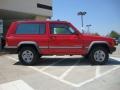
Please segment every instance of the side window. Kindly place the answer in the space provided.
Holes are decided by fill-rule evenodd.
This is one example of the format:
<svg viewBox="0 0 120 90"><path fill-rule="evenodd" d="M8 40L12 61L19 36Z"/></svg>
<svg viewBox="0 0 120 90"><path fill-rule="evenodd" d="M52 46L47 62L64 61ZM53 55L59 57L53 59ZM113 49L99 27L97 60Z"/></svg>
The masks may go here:
<svg viewBox="0 0 120 90"><path fill-rule="evenodd" d="M29 24L31 23L27 24L29 23L25 23L23 24L19 24L16 31L16 34L44 34L45 32L45 24Z"/></svg>
<svg viewBox="0 0 120 90"><path fill-rule="evenodd" d="M40 26L40 32L39 30L40 33L38 34L45 34L46 30L46 25L44 24L39 24Z"/></svg>
<svg viewBox="0 0 120 90"><path fill-rule="evenodd" d="M67 25L63 24L51 24L51 34L66 34L70 35L68 34L73 34L74 32L72 28Z"/></svg>

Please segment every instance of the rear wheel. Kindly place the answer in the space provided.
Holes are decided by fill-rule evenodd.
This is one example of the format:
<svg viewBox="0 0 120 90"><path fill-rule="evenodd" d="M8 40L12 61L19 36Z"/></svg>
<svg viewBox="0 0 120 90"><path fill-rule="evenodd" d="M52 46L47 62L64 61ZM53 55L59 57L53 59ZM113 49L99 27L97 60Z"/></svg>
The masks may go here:
<svg viewBox="0 0 120 90"><path fill-rule="evenodd" d="M96 64L99 65L97 64L101 65L106 64L108 61L109 55L108 50L102 47L95 47L97 48L93 48L92 51L91 51L89 56L91 64Z"/></svg>
<svg viewBox="0 0 120 90"><path fill-rule="evenodd" d="M25 47L21 48L18 55L19 59L20 62L25 65L33 65L37 63L39 59L39 55L37 51L32 47Z"/></svg>

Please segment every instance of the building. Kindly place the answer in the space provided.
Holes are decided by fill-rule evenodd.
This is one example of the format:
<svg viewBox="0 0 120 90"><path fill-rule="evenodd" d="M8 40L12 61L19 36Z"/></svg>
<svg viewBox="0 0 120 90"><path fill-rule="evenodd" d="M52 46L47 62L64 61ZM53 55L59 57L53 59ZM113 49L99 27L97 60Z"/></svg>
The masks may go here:
<svg viewBox="0 0 120 90"><path fill-rule="evenodd" d="M3 20L0 20L0 33L3 33Z"/></svg>
<svg viewBox="0 0 120 90"><path fill-rule="evenodd" d="M46 20L47 18L51 18L52 16L52 0L0 0L0 20L3 20L3 33L5 33L7 29L8 28L10 23L13 21L27 19L25 20L30 19Z"/></svg>

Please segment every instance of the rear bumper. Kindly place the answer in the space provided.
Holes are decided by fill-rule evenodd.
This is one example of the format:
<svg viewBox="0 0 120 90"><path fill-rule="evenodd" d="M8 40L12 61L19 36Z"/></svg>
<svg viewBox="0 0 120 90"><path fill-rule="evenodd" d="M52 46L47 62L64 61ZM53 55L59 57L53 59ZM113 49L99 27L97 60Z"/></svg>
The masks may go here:
<svg viewBox="0 0 120 90"><path fill-rule="evenodd" d="M111 54L116 51L116 47L112 47L114 48L110 48L110 52Z"/></svg>

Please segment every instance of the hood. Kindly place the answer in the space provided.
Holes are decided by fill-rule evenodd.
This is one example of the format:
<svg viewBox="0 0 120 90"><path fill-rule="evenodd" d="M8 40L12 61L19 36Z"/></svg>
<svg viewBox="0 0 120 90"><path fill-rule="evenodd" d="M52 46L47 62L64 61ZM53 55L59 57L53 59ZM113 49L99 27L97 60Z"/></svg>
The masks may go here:
<svg viewBox="0 0 120 90"><path fill-rule="evenodd" d="M83 39L89 41L94 41L92 40L97 41L105 41L109 42L114 41L113 39L109 37L99 36L91 35L83 34Z"/></svg>

